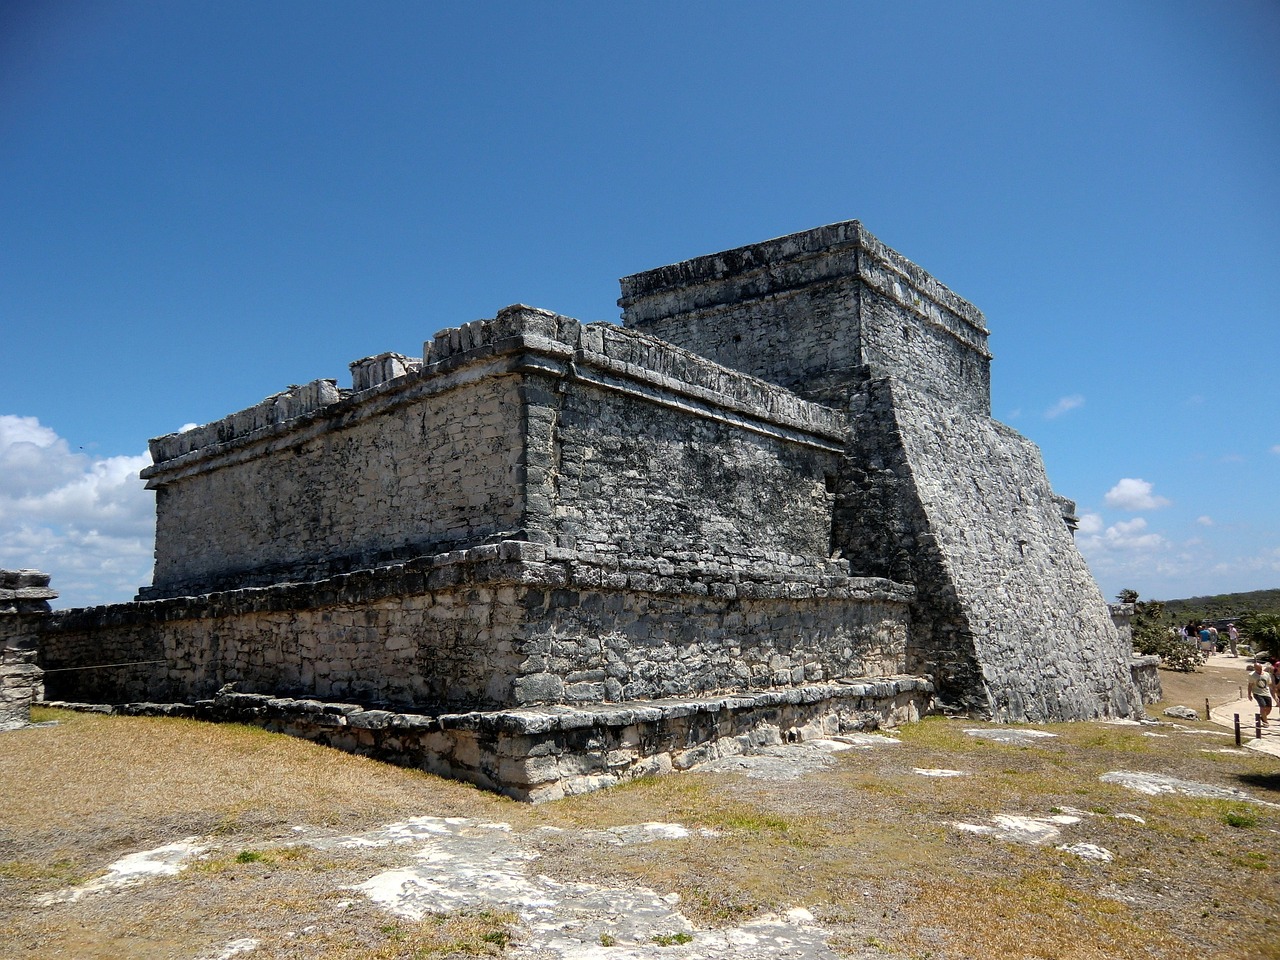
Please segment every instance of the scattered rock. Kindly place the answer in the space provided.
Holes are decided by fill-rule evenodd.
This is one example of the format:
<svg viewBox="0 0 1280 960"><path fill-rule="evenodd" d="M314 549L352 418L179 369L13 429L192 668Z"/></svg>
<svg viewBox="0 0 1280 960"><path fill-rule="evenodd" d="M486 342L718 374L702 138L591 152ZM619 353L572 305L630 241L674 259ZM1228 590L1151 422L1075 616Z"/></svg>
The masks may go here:
<svg viewBox="0 0 1280 960"><path fill-rule="evenodd" d="M935 769L913 768L913 773L922 776L940 778L949 778L967 776L966 772L948 769Z"/></svg>
<svg viewBox="0 0 1280 960"><path fill-rule="evenodd" d="M1069 815L1058 815L1042 818L1000 814L993 817L991 825L981 825L962 822L953 822L954 827L965 832L994 836L1000 839L1036 845L1047 843L1059 838L1062 826L1070 825L1080 822L1081 817Z"/></svg>
<svg viewBox="0 0 1280 960"><path fill-rule="evenodd" d="M1116 771L1103 774L1099 778L1101 782L1117 784L1146 795L1179 794L1196 797L1245 801L1275 807L1280 805L1255 799L1243 791L1234 788L1220 787L1184 780L1163 774L1133 771Z"/></svg>
<svg viewBox="0 0 1280 960"><path fill-rule="evenodd" d="M1188 707L1181 705L1177 705L1165 709L1163 715L1181 719L1192 720L1196 720L1200 719L1198 712Z"/></svg>
<svg viewBox="0 0 1280 960"><path fill-rule="evenodd" d="M1056 738L1057 734L1028 728L1003 727L994 726L986 728L968 728L963 731L966 735L1012 745L1027 745L1043 739Z"/></svg>
<svg viewBox="0 0 1280 960"><path fill-rule="evenodd" d="M241 938L229 942L216 953L206 955L200 960L229 960L236 956L254 951L261 945L261 941L254 938Z"/></svg>
<svg viewBox="0 0 1280 960"><path fill-rule="evenodd" d="M1110 862L1115 858L1111 852L1100 846L1088 843L1078 843L1059 846L1055 849L1070 853L1080 858L1104 862Z"/></svg>
<svg viewBox="0 0 1280 960"><path fill-rule="evenodd" d="M190 861L206 851L208 847L197 843L198 838L193 837L153 849L130 854L109 865L106 874L80 886L65 889L42 897L39 902L46 905L57 903L75 902L87 895L119 888L153 877L175 875L188 866Z"/></svg>
<svg viewBox="0 0 1280 960"><path fill-rule="evenodd" d="M851 749L873 749L901 742L889 736L854 733L830 738L821 738L793 744L765 746L750 754L718 758L694 766L691 770L708 773L739 773L755 779L776 780L791 780L829 767L835 764L831 754Z"/></svg>

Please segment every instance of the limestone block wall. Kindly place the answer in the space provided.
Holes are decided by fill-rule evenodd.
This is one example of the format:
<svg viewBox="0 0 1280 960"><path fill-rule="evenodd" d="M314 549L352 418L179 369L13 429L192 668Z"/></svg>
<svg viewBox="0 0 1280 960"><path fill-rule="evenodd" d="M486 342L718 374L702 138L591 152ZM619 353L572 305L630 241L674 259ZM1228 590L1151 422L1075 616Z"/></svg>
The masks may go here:
<svg viewBox="0 0 1280 960"><path fill-rule="evenodd" d="M1122 643L1127 644L1132 650L1133 642L1133 630L1132 621L1137 607L1132 603L1109 603L1108 608L1113 624L1116 628Z"/></svg>
<svg viewBox="0 0 1280 960"><path fill-rule="evenodd" d="M554 528L559 545L626 555L661 555L673 550L684 553L729 553L762 559L769 553L824 559L830 552L830 520L839 455L834 451L746 431L733 424L656 404L646 397L583 385L563 392L556 424Z"/></svg>
<svg viewBox="0 0 1280 960"><path fill-rule="evenodd" d="M43 673L35 663L36 650L0 649L0 731L12 730L30 723L30 710L32 703L43 698Z"/></svg>
<svg viewBox="0 0 1280 960"><path fill-rule="evenodd" d="M189 700L210 696L226 683L235 683L245 690L401 704L470 706L503 703L521 660L515 644L523 612L512 584L516 578L496 571L518 565L520 543L499 551L496 545L479 559L450 554L314 582L53 613L40 636L41 664L51 669L50 698L104 702ZM116 663L131 665L107 669L64 669Z"/></svg>
<svg viewBox="0 0 1280 960"><path fill-rule="evenodd" d="M989 411L989 354L986 347L988 334L982 312L871 235L856 221L847 221L633 275L622 279L623 323L733 367L790 388L804 396L838 407L857 369L866 365L907 379L966 406Z"/></svg>
<svg viewBox="0 0 1280 960"><path fill-rule="evenodd" d="M909 670L934 663L941 697L1010 721L1127 715L1140 706L1129 669L1130 650L1112 624L1106 604L1075 546L1034 444L1002 425L892 379L872 380L853 402L855 446L850 458L863 466L853 473L839 532L854 571L908 578L919 590L912 617L921 625L908 652Z"/></svg>
<svg viewBox="0 0 1280 960"><path fill-rule="evenodd" d="M1131 675L1142 704L1151 704L1160 702L1163 698L1162 684L1159 672L1160 657L1153 655L1147 656L1135 656L1130 662Z"/></svg>
<svg viewBox="0 0 1280 960"><path fill-rule="evenodd" d="M311 392L287 406L279 398L202 428L152 441L154 464L143 473L158 494L155 583L139 596L154 599L325 577L366 566L509 538L648 556L676 550L726 551L758 559L774 553L824 559L830 552L831 480L848 425L842 414L648 336L602 324L586 328L568 318L516 305L493 319L443 331L427 345L420 365L397 355L382 355L353 363L354 393Z"/></svg>
<svg viewBox="0 0 1280 960"><path fill-rule="evenodd" d="M512 376L496 376L472 383L445 383L390 410L342 409L336 417L247 445L212 451L197 468L184 473L159 464L147 473L157 491L156 567L150 597L197 594L228 586L247 586L320 576L394 557L421 555L452 541L474 542L520 528L523 514L516 474L522 451L518 384Z"/></svg>
<svg viewBox="0 0 1280 960"><path fill-rule="evenodd" d="M52 613L43 619L38 639L51 699L106 702L186 700L207 697L229 682L246 691L439 709L491 709L543 702L589 703L902 673L911 588L883 581L851 578L838 560L785 568L728 558L722 563L662 559L626 561L519 541L506 541L314 582Z"/></svg>
<svg viewBox="0 0 1280 960"><path fill-rule="evenodd" d="M722 690L752 690L831 680L903 674L910 589L884 580L848 578L841 564L816 564L786 568L708 563L693 555L649 564L601 562L588 554L571 561L571 580L562 588L526 594L526 657L516 684L516 701L586 702L621 701L690 695Z"/></svg>

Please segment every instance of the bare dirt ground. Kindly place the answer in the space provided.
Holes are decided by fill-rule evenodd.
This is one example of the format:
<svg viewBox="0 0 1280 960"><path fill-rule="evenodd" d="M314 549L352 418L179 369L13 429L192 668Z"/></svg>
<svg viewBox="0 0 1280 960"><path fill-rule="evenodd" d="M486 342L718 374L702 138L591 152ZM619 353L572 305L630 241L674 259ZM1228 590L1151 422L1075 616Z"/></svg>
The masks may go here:
<svg viewBox="0 0 1280 960"><path fill-rule="evenodd" d="M769 956L1096 958L1280 957L1276 863L1280 856L1280 758L1235 749L1229 731L1202 721L1168 721L1157 726L1095 723L1036 726L1055 736L1002 742L966 733L983 725L935 717L866 746L736 762L535 807L254 729L166 719L111 717L39 709L37 719L58 722L0 736L0 958L324 958L361 960L488 955L599 958ZM1163 673L1166 697L1150 714L1179 703L1198 709L1236 698L1243 660L1186 675ZM174 872L113 886L121 857L183 841L200 851L173 848ZM1181 781L1217 789L1218 796L1137 792L1118 773Z"/></svg>

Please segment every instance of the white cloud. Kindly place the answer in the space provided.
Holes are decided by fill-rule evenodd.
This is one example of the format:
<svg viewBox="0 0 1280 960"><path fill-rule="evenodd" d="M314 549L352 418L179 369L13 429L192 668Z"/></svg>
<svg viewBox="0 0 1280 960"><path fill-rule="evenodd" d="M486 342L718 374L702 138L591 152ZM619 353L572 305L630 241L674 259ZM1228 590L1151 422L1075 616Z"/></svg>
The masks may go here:
<svg viewBox="0 0 1280 960"><path fill-rule="evenodd" d="M1089 535L1100 533L1104 526L1102 517L1096 513L1084 513L1079 517L1078 524L1078 533Z"/></svg>
<svg viewBox="0 0 1280 960"><path fill-rule="evenodd" d="M1274 454L1280 455L1280 444L1271 446L1271 452Z"/></svg>
<svg viewBox="0 0 1280 960"><path fill-rule="evenodd" d="M1047 419L1054 419L1072 410L1083 406L1085 399L1082 395L1076 394L1061 398L1050 408L1045 412L1044 417Z"/></svg>
<svg viewBox="0 0 1280 960"><path fill-rule="evenodd" d="M0 414L0 568L33 567L52 574L51 587L61 595L58 606L80 606L132 599L137 587L150 581L154 537L154 500L137 473L151 462L149 455L100 457L72 451L66 441L34 418Z"/></svg>
<svg viewBox="0 0 1280 960"><path fill-rule="evenodd" d="M1135 478L1122 478L1105 496L1106 505L1120 509L1134 511L1157 509L1171 504L1170 500L1153 494L1153 485L1147 481Z"/></svg>
<svg viewBox="0 0 1280 960"><path fill-rule="evenodd" d="M1213 521L1211 517L1207 515L1198 516L1195 522L1202 526L1209 527L1213 526Z"/></svg>
<svg viewBox="0 0 1280 960"><path fill-rule="evenodd" d="M1091 554L1102 552L1129 552L1163 550L1169 548L1169 543L1161 534L1145 532L1148 525L1145 518L1138 517L1131 520L1118 522L1108 527L1100 533L1093 533L1085 537L1079 544L1081 551ZM1099 529L1100 519L1094 528Z"/></svg>
<svg viewBox="0 0 1280 960"><path fill-rule="evenodd" d="M1163 535L1149 530L1147 519L1139 517L1118 522L1096 532L1077 537L1077 544L1095 576L1117 586L1112 593L1121 586L1138 588L1143 595L1162 595L1151 590L1153 584L1184 575L1198 566L1199 562L1195 552L1179 551Z"/></svg>
<svg viewBox="0 0 1280 960"><path fill-rule="evenodd" d="M1147 521L1143 518L1139 517L1128 521L1121 521L1107 528L1103 536L1108 546L1113 549L1132 550L1151 550L1165 546L1168 542L1158 533L1144 533L1147 527Z"/></svg>

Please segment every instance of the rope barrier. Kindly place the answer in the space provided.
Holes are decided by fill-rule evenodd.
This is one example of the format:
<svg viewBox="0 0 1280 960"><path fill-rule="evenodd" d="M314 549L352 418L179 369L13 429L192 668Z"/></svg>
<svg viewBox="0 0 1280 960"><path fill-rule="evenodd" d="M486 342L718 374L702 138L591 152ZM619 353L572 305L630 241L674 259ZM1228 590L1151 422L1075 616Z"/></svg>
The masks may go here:
<svg viewBox="0 0 1280 960"><path fill-rule="evenodd" d="M139 665L147 665L165 663L169 661L162 659L157 660L126 662L110 664L71 667L53 668L47 668L42 671L47 674L52 673L85 670L103 669Z"/></svg>

